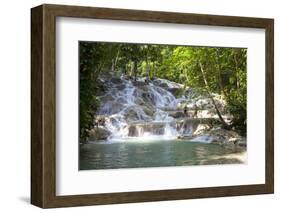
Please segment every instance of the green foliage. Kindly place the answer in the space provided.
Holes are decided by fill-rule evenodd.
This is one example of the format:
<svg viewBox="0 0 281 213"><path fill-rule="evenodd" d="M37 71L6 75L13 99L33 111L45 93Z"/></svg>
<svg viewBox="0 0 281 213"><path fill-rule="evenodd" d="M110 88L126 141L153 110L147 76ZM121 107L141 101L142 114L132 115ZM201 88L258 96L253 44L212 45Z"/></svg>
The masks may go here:
<svg viewBox="0 0 281 213"><path fill-rule="evenodd" d="M197 88L205 89L204 86L199 64L201 64L205 71L206 77L210 91L223 95L227 103L226 108L233 116L231 127L240 130L241 134L246 134L246 120L247 86L246 63L246 56L247 52L246 49L232 48L190 48L190 55L188 64L193 64L187 67L188 84Z"/></svg>
<svg viewBox="0 0 281 213"><path fill-rule="evenodd" d="M80 84L79 93L79 106L80 128L80 141L83 142L87 140L88 135L88 131L93 127L94 127L94 123L95 115L97 111L99 106L99 102L96 96L99 89L98 85L98 81L97 81L99 73L102 67L102 60L104 56L104 52L102 46L94 45L91 43L84 42L80 42L79 49L79 86Z"/></svg>
<svg viewBox="0 0 281 213"><path fill-rule="evenodd" d="M247 86L246 63L246 59L247 53L246 49L234 48L222 48L190 47L183 50L181 46L179 52L179 67L184 70L184 72L187 77L186 84L197 89L204 91L208 90L212 93L217 93L223 96L227 103L226 107L229 113L233 115L231 126L232 127L238 130L243 134L246 134L246 118ZM207 88L202 75L202 68L204 72L206 80L208 84ZM183 55L185 59L183 63L180 59Z"/></svg>

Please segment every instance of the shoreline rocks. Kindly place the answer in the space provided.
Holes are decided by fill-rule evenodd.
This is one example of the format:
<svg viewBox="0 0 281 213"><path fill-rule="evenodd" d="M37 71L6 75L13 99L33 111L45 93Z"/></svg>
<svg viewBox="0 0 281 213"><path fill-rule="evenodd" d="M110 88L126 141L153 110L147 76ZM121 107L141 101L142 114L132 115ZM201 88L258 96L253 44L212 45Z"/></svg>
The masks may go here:
<svg viewBox="0 0 281 213"><path fill-rule="evenodd" d="M89 132L89 141L96 141L109 139L107 138L109 137L111 133L106 129L102 127L96 127L92 129Z"/></svg>
<svg viewBox="0 0 281 213"><path fill-rule="evenodd" d="M236 132L231 130L227 130L219 128L215 129L209 130L208 131L207 128L202 131L196 132L192 135L184 135L178 136L178 139L187 140L194 142L208 143L220 145L233 145L246 148L247 147L246 138L241 136Z"/></svg>

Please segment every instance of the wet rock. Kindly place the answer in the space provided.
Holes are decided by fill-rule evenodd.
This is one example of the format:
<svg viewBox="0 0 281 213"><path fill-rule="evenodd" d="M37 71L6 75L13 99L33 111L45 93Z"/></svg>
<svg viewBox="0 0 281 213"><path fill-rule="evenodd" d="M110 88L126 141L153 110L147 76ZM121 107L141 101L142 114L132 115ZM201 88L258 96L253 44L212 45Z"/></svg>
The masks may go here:
<svg viewBox="0 0 281 213"><path fill-rule="evenodd" d="M180 135L176 138L178 139L185 140L191 140L192 138L192 136L190 135Z"/></svg>
<svg viewBox="0 0 281 213"><path fill-rule="evenodd" d="M138 116L137 112L131 109L129 110L128 110L124 116L127 121L134 121L139 120L139 116Z"/></svg>
<svg viewBox="0 0 281 213"><path fill-rule="evenodd" d="M122 84L122 82L123 82L121 78L113 77L113 79L112 77L110 81L115 84Z"/></svg>
<svg viewBox="0 0 281 213"><path fill-rule="evenodd" d="M148 83L144 81L133 81L133 85L135 86L139 86L137 87L142 86L146 86Z"/></svg>
<svg viewBox="0 0 281 213"><path fill-rule="evenodd" d="M177 131L181 133L183 135L193 135L193 134L196 130L200 122L200 120L198 119L194 119L190 118L192 119L187 119L177 120L176 127L177 127Z"/></svg>
<svg viewBox="0 0 281 213"><path fill-rule="evenodd" d="M181 89L183 88L179 88L173 87L175 88L168 88L167 90L172 93L175 97L180 97L178 96L183 95L181 94L183 90Z"/></svg>
<svg viewBox="0 0 281 213"><path fill-rule="evenodd" d="M117 85L116 87L118 90L122 90L126 88L126 85L124 84L119 84L121 85Z"/></svg>
<svg viewBox="0 0 281 213"><path fill-rule="evenodd" d="M215 159L210 159L202 161L201 164L204 165L220 164L239 164L243 163L243 161L234 157L235 158L220 157Z"/></svg>
<svg viewBox="0 0 281 213"><path fill-rule="evenodd" d="M165 89L176 88L183 88L183 85L178 83L167 80L167 79L156 78L152 81L154 85L161 87Z"/></svg>
<svg viewBox="0 0 281 213"><path fill-rule="evenodd" d="M207 134L202 134L204 135L200 135L192 138L190 141L196 142L207 143L212 143L214 142L214 138L211 136Z"/></svg>
<svg viewBox="0 0 281 213"><path fill-rule="evenodd" d="M148 92L146 92L144 91L141 96L142 100L146 103L148 103L153 105L157 104L156 103L154 95Z"/></svg>
<svg viewBox="0 0 281 213"><path fill-rule="evenodd" d="M165 129L166 125L165 123L134 123L130 124L128 129L129 131L128 136L133 137L138 137L142 136L146 133L148 133L154 135L162 135L165 133Z"/></svg>
<svg viewBox="0 0 281 213"><path fill-rule="evenodd" d="M147 121L149 120L149 116L147 116L147 115L142 108L143 107L137 106L130 106L126 108L123 112L124 117L127 122L134 121L139 121L137 120L143 121Z"/></svg>
<svg viewBox="0 0 281 213"><path fill-rule="evenodd" d="M136 104L142 106L147 104L149 104L142 99L143 98L138 97L135 101Z"/></svg>
<svg viewBox="0 0 281 213"><path fill-rule="evenodd" d="M237 132L230 130L221 129L218 129L214 130L209 131L209 133L207 134L213 138L213 141L211 142L218 144L233 144L235 145L240 143L245 145L246 143L246 139L240 136Z"/></svg>
<svg viewBox="0 0 281 213"><path fill-rule="evenodd" d="M101 103L101 108L99 113L102 114L110 114L108 115L113 114L120 112L123 108L124 110L124 105L122 103L114 101L108 101L104 103Z"/></svg>
<svg viewBox="0 0 281 213"><path fill-rule="evenodd" d="M168 112L170 114L168 115L174 118L182 118L186 117L186 116L183 111L172 111Z"/></svg>
<svg viewBox="0 0 281 213"><path fill-rule="evenodd" d="M163 82L159 84L159 86L165 89L168 89L169 87L167 83L165 82Z"/></svg>
<svg viewBox="0 0 281 213"><path fill-rule="evenodd" d="M208 124L199 124L193 134L196 135L198 135L203 134L209 130L210 130L210 125Z"/></svg>
<svg viewBox="0 0 281 213"><path fill-rule="evenodd" d="M102 95L106 92L108 91L109 87L109 86L108 82L103 79L98 79L97 82L98 87L99 87L97 95Z"/></svg>
<svg viewBox="0 0 281 213"><path fill-rule="evenodd" d="M114 99L114 98L111 94L107 94L103 96L102 96L99 98L101 102L101 103L105 103L109 101L113 101Z"/></svg>
<svg viewBox="0 0 281 213"><path fill-rule="evenodd" d="M89 140L92 141L106 140L110 135L110 132L104 128L100 127L96 127L92 129L89 132Z"/></svg>
<svg viewBox="0 0 281 213"><path fill-rule="evenodd" d="M105 126L106 118L106 116L101 115L97 115L95 119L95 124L98 126Z"/></svg>
<svg viewBox="0 0 281 213"><path fill-rule="evenodd" d="M234 144L240 147L242 147L246 148L247 147L246 138L242 137L243 138L238 138L235 142Z"/></svg>
<svg viewBox="0 0 281 213"><path fill-rule="evenodd" d="M246 138L242 137L237 133L233 131L222 129L216 129L210 130L210 128L209 124L201 124L201 123L198 125L193 127L189 125L189 129L190 128L196 131L187 131L178 137L178 139L183 139L187 140L187 139L191 141L205 143L209 143L221 145L233 146L246 147Z"/></svg>
<svg viewBox="0 0 281 213"><path fill-rule="evenodd" d="M147 115L151 117L154 115L155 111L156 110L152 107L144 105L141 106L143 110L146 114Z"/></svg>

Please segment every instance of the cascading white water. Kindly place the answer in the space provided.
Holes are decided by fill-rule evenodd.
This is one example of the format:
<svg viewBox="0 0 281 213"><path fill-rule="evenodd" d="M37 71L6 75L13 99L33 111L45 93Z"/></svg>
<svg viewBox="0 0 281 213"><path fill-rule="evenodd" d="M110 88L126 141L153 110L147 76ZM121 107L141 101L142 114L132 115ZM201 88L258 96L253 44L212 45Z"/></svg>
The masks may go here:
<svg viewBox="0 0 281 213"><path fill-rule="evenodd" d="M181 119L186 120L183 113L183 109L178 107L182 102L186 102L191 97L183 96L177 99L168 89L182 88L182 85L162 79L157 79L147 84L143 79L139 79L135 82L122 78L120 79L108 79L104 81L108 90L104 95L100 97L101 103L101 107L98 115L104 117L104 126L110 133L109 140L121 140L130 138L141 139L154 139L174 139L181 135L192 135L198 125L198 123L191 121L182 121L174 116L170 116L171 111L177 113L177 112L181 114ZM165 83L165 87L160 85Z"/></svg>
<svg viewBox="0 0 281 213"><path fill-rule="evenodd" d="M177 137L178 133L175 126L175 119L169 116L169 114L162 109L166 107L175 107L178 102L175 96L171 92L151 83L147 84L135 85L129 80L122 79L122 81L117 83L111 83L107 92L101 99L106 101L102 101L101 107L99 115L105 117L105 128L111 132L110 140L132 137L149 137L160 136L164 138ZM134 133L129 136L129 128L135 128ZM149 123L151 128L144 128L144 124ZM158 130L153 130L153 124L158 125ZM159 127L159 123L163 123L161 127Z"/></svg>
<svg viewBox="0 0 281 213"><path fill-rule="evenodd" d="M153 98L153 102L156 107L173 107L175 103L176 98L168 91L152 84L153 83L150 83L149 92Z"/></svg>

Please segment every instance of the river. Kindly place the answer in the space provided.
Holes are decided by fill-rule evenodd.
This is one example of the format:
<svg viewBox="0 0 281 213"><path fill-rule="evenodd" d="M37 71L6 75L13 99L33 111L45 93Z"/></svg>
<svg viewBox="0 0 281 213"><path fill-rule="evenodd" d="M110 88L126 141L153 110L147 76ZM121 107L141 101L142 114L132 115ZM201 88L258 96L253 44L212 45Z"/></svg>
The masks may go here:
<svg viewBox="0 0 281 213"><path fill-rule="evenodd" d="M224 146L220 145L194 142L171 140L156 140L141 142L138 140L130 140L126 142L116 142L112 143L104 142L96 142L84 144L80 144L80 161L79 170L106 169L129 168L154 167L183 166L192 165L203 165L226 164L234 164L245 163L246 154L241 148L233 146Z"/></svg>

